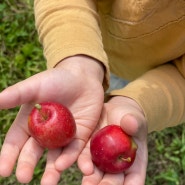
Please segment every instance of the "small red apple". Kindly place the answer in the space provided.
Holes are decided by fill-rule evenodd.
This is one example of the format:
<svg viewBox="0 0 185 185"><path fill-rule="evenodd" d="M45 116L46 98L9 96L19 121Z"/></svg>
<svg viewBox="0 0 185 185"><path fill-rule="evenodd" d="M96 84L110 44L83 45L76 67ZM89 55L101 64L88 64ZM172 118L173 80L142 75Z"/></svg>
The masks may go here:
<svg viewBox="0 0 185 185"><path fill-rule="evenodd" d="M74 138L76 131L76 126L75 121L71 112L64 106L58 103L52 102L42 102L44 103L36 104L35 106L32 110L29 116L28 123L28 127L31 135L42 147L52 149L61 147L65 146L70 143L73 138Z"/></svg>
<svg viewBox="0 0 185 185"><path fill-rule="evenodd" d="M137 146L132 137L128 135L122 130L120 126L114 125L109 125L101 129L96 133L93 135L90 144L90 148L92 159L92 160L97 167L104 172L111 173L119 173L123 172L129 168L133 163L135 159L137 148Z"/></svg>

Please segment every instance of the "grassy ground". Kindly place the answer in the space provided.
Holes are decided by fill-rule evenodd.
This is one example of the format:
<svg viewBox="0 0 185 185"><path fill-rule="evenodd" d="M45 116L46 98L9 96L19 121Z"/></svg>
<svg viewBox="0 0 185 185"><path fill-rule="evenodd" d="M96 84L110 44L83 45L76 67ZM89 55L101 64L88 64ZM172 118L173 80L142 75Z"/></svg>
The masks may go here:
<svg viewBox="0 0 185 185"><path fill-rule="evenodd" d="M0 5L0 20L4 20L0 24L0 91L7 87L32 75L46 69L45 62L42 53L42 48L39 43L38 40L34 25L34 18L32 4L32 0L4 0ZM159 133L153 133L149 135L148 143L149 149L149 162L147 172L147 176L146 185L185 185L185 124L176 127L167 129ZM15 117L18 110L18 107L10 110L0 110L0 147L1 147L6 133L10 125ZM73 165L72 167L62 174L60 184L65 185L80 185L80 181L82 176L76 165ZM30 185L38 185L45 166L45 159L43 158L39 163L35 171L34 177ZM0 178L0 185L19 185L14 174L10 177L6 178Z"/></svg>

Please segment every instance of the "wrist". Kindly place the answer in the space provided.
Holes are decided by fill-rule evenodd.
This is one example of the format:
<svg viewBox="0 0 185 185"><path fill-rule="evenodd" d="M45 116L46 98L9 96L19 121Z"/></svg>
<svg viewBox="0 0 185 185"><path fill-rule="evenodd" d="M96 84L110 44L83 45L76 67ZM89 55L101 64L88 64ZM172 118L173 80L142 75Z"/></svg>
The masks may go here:
<svg viewBox="0 0 185 185"><path fill-rule="evenodd" d="M102 63L95 59L85 55L75 55L77 56L72 56L64 59L56 65L56 68L64 68L78 74L83 74L86 76L84 77L89 77L95 79L96 79L102 83L104 78L104 67Z"/></svg>
<svg viewBox="0 0 185 185"><path fill-rule="evenodd" d="M142 109L136 101L129 97L121 96L114 96L108 101L114 104L121 105L134 108L134 109L138 111L144 115L144 111Z"/></svg>

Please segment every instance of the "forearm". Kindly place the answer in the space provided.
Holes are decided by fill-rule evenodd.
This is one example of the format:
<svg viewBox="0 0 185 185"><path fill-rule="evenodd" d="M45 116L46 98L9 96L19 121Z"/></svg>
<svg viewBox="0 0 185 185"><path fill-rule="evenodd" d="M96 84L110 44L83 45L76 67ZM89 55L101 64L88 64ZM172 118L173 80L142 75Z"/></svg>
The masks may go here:
<svg viewBox="0 0 185 185"><path fill-rule="evenodd" d="M95 59L90 61L100 62L104 66L105 72L103 84L105 89L107 88L108 84L109 77L109 73L108 60L103 48L101 33L99 26L99 19L96 7L95 1L83 0L70 0L72 1L65 0L61 1L55 0L35 0L34 6L35 12L36 27L38 31L39 38L44 48L44 54L47 60L47 67L49 68L54 67L60 62L66 61L66 58L73 56L80 55L85 55ZM91 70L89 65L88 71Z"/></svg>
<svg viewBox="0 0 185 185"><path fill-rule="evenodd" d="M167 127L174 126L181 123L185 120L185 80L183 76L179 72L175 66L171 64L167 64L159 67L148 72L136 80L127 85L125 88L111 92L111 96L118 95L127 96L135 100L140 106L143 110L147 120L148 124L148 128L149 132L156 130L161 130Z"/></svg>

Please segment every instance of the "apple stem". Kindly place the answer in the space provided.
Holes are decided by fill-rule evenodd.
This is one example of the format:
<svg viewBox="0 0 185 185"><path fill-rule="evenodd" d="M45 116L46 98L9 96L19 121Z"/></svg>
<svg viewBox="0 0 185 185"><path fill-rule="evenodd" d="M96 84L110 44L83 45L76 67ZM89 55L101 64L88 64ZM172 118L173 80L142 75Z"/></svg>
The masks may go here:
<svg viewBox="0 0 185 185"><path fill-rule="evenodd" d="M131 162L131 157L124 158L123 156L120 156L120 159L123 161L127 162Z"/></svg>
<svg viewBox="0 0 185 185"><path fill-rule="evenodd" d="M35 108L39 110L40 112L41 109L41 105L39 104L35 104Z"/></svg>
<svg viewBox="0 0 185 185"><path fill-rule="evenodd" d="M46 121L48 117L46 117L48 116L44 114L41 109L42 109L42 106L39 104L35 104L35 108L38 110L42 117L44 121Z"/></svg>

